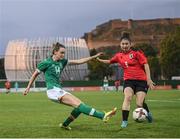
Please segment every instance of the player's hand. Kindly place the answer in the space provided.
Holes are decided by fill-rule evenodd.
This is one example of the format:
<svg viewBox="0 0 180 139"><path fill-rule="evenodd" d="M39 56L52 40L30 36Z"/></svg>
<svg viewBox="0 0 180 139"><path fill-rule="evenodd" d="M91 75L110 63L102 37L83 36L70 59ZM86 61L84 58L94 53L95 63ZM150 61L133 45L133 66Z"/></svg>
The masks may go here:
<svg viewBox="0 0 180 139"><path fill-rule="evenodd" d="M148 78L147 83L150 89L154 89L156 84L150 79L149 80Z"/></svg>
<svg viewBox="0 0 180 139"><path fill-rule="evenodd" d="M102 52L97 53L95 56L94 54L94 58L96 58L105 54Z"/></svg>
<svg viewBox="0 0 180 139"><path fill-rule="evenodd" d="M96 58L99 62L100 58L99 57Z"/></svg>
<svg viewBox="0 0 180 139"><path fill-rule="evenodd" d="M101 60L98 56L96 59L100 62L101 62Z"/></svg>
<svg viewBox="0 0 180 139"><path fill-rule="evenodd" d="M26 88L24 92L23 91L23 95L27 95L30 89L31 88Z"/></svg>

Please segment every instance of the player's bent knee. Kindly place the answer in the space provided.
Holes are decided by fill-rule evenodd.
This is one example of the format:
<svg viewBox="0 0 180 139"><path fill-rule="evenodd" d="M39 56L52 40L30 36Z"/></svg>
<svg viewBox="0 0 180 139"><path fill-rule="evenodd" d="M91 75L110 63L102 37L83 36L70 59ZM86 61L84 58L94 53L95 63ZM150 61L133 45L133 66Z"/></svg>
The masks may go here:
<svg viewBox="0 0 180 139"><path fill-rule="evenodd" d="M73 107L76 108L78 108L81 103L82 102L74 102L74 103Z"/></svg>

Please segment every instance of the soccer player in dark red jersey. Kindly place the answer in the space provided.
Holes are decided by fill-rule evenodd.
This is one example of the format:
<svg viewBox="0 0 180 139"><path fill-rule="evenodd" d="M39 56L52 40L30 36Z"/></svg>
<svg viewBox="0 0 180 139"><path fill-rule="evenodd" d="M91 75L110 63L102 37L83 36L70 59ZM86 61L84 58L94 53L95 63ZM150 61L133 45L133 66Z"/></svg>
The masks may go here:
<svg viewBox="0 0 180 139"><path fill-rule="evenodd" d="M148 114L147 118L149 122L152 122L152 116L150 112L146 103L144 102L146 94L147 94L148 88L153 89L155 84L154 83L151 79L150 73L150 69L146 58L142 51L135 51L131 49L131 40L129 34L130 33L124 32L121 37L120 42L120 46L123 52L119 52L114 55L110 60L105 60L98 58L97 59L101 62L109 64L115 63L119 63L119 64L124 70L124 87L123 85L124 100L122 106L122 122L121 127L123 128L127 127L128 123L128 119L130 108L130 103L133 97L133 95L136 95L136 103L137 107L142 107L146 109L148 113Z"/></svg>
<svg viewBox="0 0 180 139"><path fill-rule="evenodd" d="M7 94L10 93L11 85L10 81L7 80L5 83L6 92Z"/></svg>

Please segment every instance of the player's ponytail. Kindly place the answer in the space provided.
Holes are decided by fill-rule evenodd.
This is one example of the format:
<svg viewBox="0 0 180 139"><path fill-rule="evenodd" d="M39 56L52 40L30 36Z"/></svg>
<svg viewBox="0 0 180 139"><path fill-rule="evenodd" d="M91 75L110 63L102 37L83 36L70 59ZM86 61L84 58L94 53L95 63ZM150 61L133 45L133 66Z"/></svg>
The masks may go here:
<svg viewBox="0 0 180 139"><path fill-rule="evenodd" d="M123 31L121 34L120 42L121 41L124 39L125 39L131 42L130 33L126 31Z"/></svg>

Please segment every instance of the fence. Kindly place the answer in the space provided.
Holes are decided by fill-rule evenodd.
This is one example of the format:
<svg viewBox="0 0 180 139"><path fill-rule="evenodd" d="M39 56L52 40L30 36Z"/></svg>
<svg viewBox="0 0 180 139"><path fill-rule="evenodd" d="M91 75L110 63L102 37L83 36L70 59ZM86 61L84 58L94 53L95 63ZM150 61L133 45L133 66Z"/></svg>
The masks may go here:
<svg viewBox="0 0 180 139"><path fill-rule="evenodd" d="M62 81L62 86L65 87L88 87L97 86L101 86L103 85L103 81L101 80L94 80L86 81L82 80L84 81ZM180 86L180 80L159 80L154 82L157 84L155 85L160 86L164 86L168 85L172 86L173 89L176 89L179 84ZM29 81L11 81L11 87L14 88L15 88L15 84L16 82L18 83L18 87L21 88L25 88L27 86L28 82ZM36 88L42 88L46 87L46 85L44 81L35 81L34 85L32 85ZM0 88L4 88L4 83L5 85L6 80L0 80ZM109 81L109 86L114 86L114 81ZM123 85L123 81L122 80L121 85Z"/></svg>

